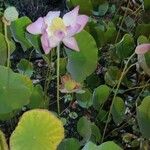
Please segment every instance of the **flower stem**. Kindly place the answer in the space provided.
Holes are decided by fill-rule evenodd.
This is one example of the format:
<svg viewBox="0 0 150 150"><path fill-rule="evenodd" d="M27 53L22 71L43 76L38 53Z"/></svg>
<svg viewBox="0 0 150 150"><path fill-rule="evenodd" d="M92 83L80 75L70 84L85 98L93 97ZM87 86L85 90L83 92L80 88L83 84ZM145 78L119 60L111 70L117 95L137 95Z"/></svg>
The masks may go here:
<svg viewBox="0 0 150 150"><path fill-rule="evenodd" d="M109 121L111 116L112 110L114 103L116 97L120 86L124 76L127 72L125 71L129 69L127 68L130 61L134 56L135 54L134 52L130 57L126 63L126 64L120 77L115 91L112 101L109 112L106 123L105 125L103 134L101 142L102 143L104 139L106 132Z"/></svg>
<svg viewBox="0 0 150 150"><path fill-rule="evenodd" d="M3 21L4 25L4 31L5 39L7 47L7 66L9 69L10 65L10 44L8 38L7 28L7 24L5 20Z"/></svg>
<svg viewBox="0 0 150 150"><path fill-rule="evenodd" d="M60 99L59 90L59 83L60 69L60 43L57 47L57 104L58 116L60 113L60 106L59 97Z"/></svg>

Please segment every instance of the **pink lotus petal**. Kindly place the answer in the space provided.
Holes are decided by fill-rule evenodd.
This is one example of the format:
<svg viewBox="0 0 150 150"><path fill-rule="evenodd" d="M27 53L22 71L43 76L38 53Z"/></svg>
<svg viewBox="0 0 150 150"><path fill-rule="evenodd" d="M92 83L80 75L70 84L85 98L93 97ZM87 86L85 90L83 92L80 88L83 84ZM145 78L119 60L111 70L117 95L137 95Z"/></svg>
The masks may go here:
<svg viewBox="0 0 150 150"><path fill-rule="evenodd" d="M62 40L65 36L65 33L63 31L59 30L57 30L54 34L61 42Z"/></svg>
<svg viewBox="0 0 150 150"><path fill-rule="evenodd" d="M71 38L67 38L63 39L63 42L66 47L67 45L67 47L77 51L80 51L76 40L74 37L69 37Z"/></svg>
<svg viewBox="0 0 150 150"><path fill-rule="evenodd" d="M50 52L51 48L49 42L48 36L47 33L45 33L41 36L41 40L43 51L44 49L45 54L48 54Z"/></svg>
<svg viewBox="0 0 150 150"><path fill-rule="evenodd" d="M81 26L82 25L77 24L74 26L68 26L67 29L67 35L65 36L69 37L72 37L73 36L80 30Z"/></svg>
<svg viewBox="0 0 150 150"><path fill-rule="evenodd" d="M50 25L52 20L55 18L59 17L60 15L60 11L52 11L48 12L48 13L44 18L45 23L48 25Z"/></svg>
<svg viewBox="0 0 150 150"><path fill-rule="evenodd" d="M140 44L142 45L138 45L135 50L135 53L138 54L144 54L150 50L150 44Z"/></svg>
<svg viewBox="0 0 150 150"><path fill-rule="evenodd" d="M27 27L27 31L30 33L35 35L42 34L42 30L44 23L44 19L41 17L39 18L33 23L28 26Z"/></svg>
<svg viewBox="0 0 150 150"><path fill-rule="evenodd" d="M56 36L51 36L50 38L49 36L49 41L50 45L52 48L56 47L60 44L61 40Z"/></svg>
<svg viewBox="0 0 150 150"><path fill-rule="evenodd" d="M89 17L85 15L79 15L77 18L77 24L81 25L80 26L80 30L79 28L78 33L81 32L87 23L89 19Z"/></svg>
<svg viewBox="0 0 150 150"><path fill-rule="evenodd" d="M79 6L76 7L71 11L67 13L63 16L64 24L67 26L74 26L76 23L79 10Z"/></svg>

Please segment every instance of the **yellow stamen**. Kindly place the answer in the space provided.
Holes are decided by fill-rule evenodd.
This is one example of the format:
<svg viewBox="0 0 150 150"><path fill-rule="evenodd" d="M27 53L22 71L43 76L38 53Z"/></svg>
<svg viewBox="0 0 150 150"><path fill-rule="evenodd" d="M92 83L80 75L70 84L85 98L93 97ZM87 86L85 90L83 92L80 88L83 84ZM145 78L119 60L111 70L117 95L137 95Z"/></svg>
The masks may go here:
<svg viewBox="0 0 150 150"><path fill-rule="evenodd" d="M49 29L50 29L50 31L54 32L59 30L64 31L66 30L66 28L62 18L58 17L56 19L55 17L52 21L51 25Z"/></svg>

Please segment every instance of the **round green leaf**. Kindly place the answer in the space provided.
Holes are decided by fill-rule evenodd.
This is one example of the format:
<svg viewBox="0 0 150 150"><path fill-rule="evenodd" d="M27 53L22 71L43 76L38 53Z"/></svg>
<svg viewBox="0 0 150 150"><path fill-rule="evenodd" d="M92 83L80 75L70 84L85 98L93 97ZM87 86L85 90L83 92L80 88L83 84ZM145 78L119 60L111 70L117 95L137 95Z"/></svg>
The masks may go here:
<svg viewBox="0 0 150 150"><path fill-rule="evenodd" d="M17 73L14 73L12 70L2 66L0 66L0 102L0 113L1 115L10 113L17 109L20 109L25 105L29 103L30 98L32 90L32 81L27 77Z"/></svg>
<svg viewBox="0 0 150 150"><path fill-rule="evenodd" d="M137 118L141 133L142 133L143 137L148 138L149 140L150 136L150 129L149 131L150 123L150 108L149 110L150 106L150 96L146 97L145 97L142 102L140 106L137 107Z"/></svg>
<svg viewBox="0 0 150 150"><path fill-rule="evenodd" d="M116 124L117 125L121 124L124 119L125 115L125 104L122 98L118 97L116 97L114 101L113 108L112 109L112 113L113 119Z"/></svg>
<svg viewBox="0 0 150 150"><path fill-rule="evenodd" d="M120 42L116 44L116 52L120 59L124 59L130 56L134 51L134 41L133 37L129 34L125 34Z"/></svg>
<svg viewBox="0 0 150 150"><path fill-rule="evenodd" d="M84 89L85 92L81 94L79 93L80 94L76 94L77 101L80 106L84 108L89 108L92 104L92 94L88 89Z"/></svg>
<svg viewBox="0 0 150 150"><path fill-rule="evenodd" d="M49 103L47 98L46 97L45 99L46 95L45 96L42 88L41 85L35 85L37 86L33 87L32 93L30 99L30 104L29 102L28 106L30 109L41 108L48 108L48 105Z"/></svg>
<svg viewBox="0 0 150 150"><path fill-rule="evenodd" d="M64 139L61 143L58 148L58 150L79 150L80 148L80 144L78 140L74 138L67 138L69 139Z"/></svg>
<svg viewBox="0 0 150 150"><path fill-rule="evenodd" d="M87 76L88 76L94 72L97 66L98 56L98 51L95 40L93 38L88 32L84 31L83 31L76 35L76 39L80 50L80 52L73 51L68 49L66 50L68 58L68 62L67 69L68 71L71 75L74 80L78 82L81 82L85 80Z"/></svg>
<svg viewBox="0 0 150 150"><path fill-rule="evenodd" d="M13 37L15 40L15 41L20 43L24 51L25 51L30 48L32 47L32 46L26 38L25 33L26 35L26 28L31 22L31 21L28 17L24 16L26 17L22 17L13 22L12 22L10 27Z"/></svg>
<svg viewBox="0 0 150 150"><path fill-rule="evenodd" d="M91 142L89 142L84 146L82 150L102 150L98 147L100 146L98 146L90 141Z"/></svg>
<svg viewBox="0 0 150 150"><path fill-rule="evenodd" d="M99 146L100 150L124 150L122 148L112 141L108 141L103 143Z"/></svg>
<svg viewBox="0 0 150 150"><path fill-rule="evenodd" d="M110 88L106 85L102 85L98 87L94 90L93 97L93 105L95 109L99 110L101 106L102 105L103 105L108 98L110 93Z"/></svg>
<svg viewBox="0 0 150 150"><path fill-rule="evenodd" d="M89 139L91 136L91 122L85 117L81 117L78 122L77 125L77 130L78 132L84 139L89 140Z"/></svg>
<svg viewBox="0 0 150 150"><path fill-rule="evenodd" d="M94 143L100 143L101 137L100 129L93 123L91 125L91 132L92 130L90 141L92 141Z"/></svg>
<svg viewBox="0 0 150 150"><path fill-rule="evenodd" d="M34 109L36 110L27 111L29 112L24 113L18 124L18 125L15 130L12 134L10 138L10 149L13 150L56 150L57 147L64 137L64 129L61 121L55 116L50 112L46 110Z"/></svg>
<svg viewBox="0 0 150 150"><path fill-rule="evenodd" d="M25 59L21 59L17 66L19 73L23 74L24 75L28 75L26 76L31 77L33 73L33 64L27 60Z"/></svg>
<svg viewBox="0 0 150 150"><path fill-rule="evenodd" d="M109 141L107 142L102 143L100 146L95 145L94 143L90 142L87 143L82 150L124 150L112 141Z"/></svg>

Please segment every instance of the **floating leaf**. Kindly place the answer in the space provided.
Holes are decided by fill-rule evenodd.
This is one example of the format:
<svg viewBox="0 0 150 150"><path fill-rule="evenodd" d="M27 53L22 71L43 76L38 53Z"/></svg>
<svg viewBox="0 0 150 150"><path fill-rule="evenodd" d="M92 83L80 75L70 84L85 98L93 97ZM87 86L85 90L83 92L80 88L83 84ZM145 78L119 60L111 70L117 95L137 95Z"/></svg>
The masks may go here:
<svg viewBox="0 0 150 150"><path fill-rule="evenodd" d="M117 34L117 31L115 25L111 22L110 21L106 27L106 31L104 35L105 37L106 43L112 43L113 44L115 42Z"/></svg>
<svg viewBox="0 0 150 150"><path fill-rule="evenodd" d="M28 75L26 76L31 77L33 73L33 64L27 60L25 59L21 59L17 66L19 73L23 74L24 75Z"/></svg>
<svg viewBox="0 0 150 150"><path fill-rule="evenodd" d="M150 138L150 129L149 131L150 123L150 108L149 110L150 106L150 96L148 96L144 98L140 106L137 107L137 116L138 124L140 128L140 130L143 136L144 137L148 139Z"/></svg>
<svg viewBox="0 0 150 150"><path fill-rule="evenodd" d="M32 109L39 108L48 108L49 101L48 103L48 101L46 97L45 99L46 95L45 96L42 88L41 85L35 85L37 86L33 87L33 89L30 99L30 104L29 102L28 107Z"/></svg>
<svg viewBox="0 0 150 150"><path fill-rule="evenodd" d="M24 51L25 51L33 46L28 42L28 41L25 36L26 31L26 27L31 23L31 21L28 17L24 16L26 17L22 17L11 23L11 26L10 26L13 37L15 40L15 41L20 43Z"/></svg>
<svg viewBox="0 0 150 150"><path fill-rule="evenodd" d="M107 71L105 75L105 81L108 85L113 86L117 83L121 75L121 70L120 70L115 66L110 66Z"/></svg>
<svg viewBox="0 0 150 150"><path fill-rule="evenodd" d="M90 141L94 142L95 143L100 143L101 138L101 134L99 129L93 122L91 125L91 132L92 130Z"/></svg>
<svg viewBox="0 0 150 150"><path fill-rule="evenodd" d="M69 139L64 139L61 143L58 148L58 150L79 150L80 148L80 143L77 139L73 138L67 138Z"/></svg>
<svg viewBox="0 0 150 150"><path fill-rule="evenodd" d="M25 33L25 36L30 43L35 49L38 53L41 53L42 48L41 45L41 40L40 35L34 35L29 33Z"/></svg>
<svg viewBox="0 0 150 150"><path fill-rule="evenodd" d="M1 33L0 34L0 43L1 41L0 46L0 65L5 65L7 58L7 50L8 52L7 47L7 43L6 43L4 35ZM16 48L14 43L11 41L9 41L11 51L11 55L12 53L15 49Z"/></svg>
<svg viewBox="0 0 150 150"><path fill-rule="evenodd" d="M99 146L100 150L124 150L114 142L112 141L108 141L103 143Z"/></svg>
<svg viewBox="0 0 150 150"><path fill-rule="evenodd" d="M125 34L120 42L116 44L116 52L120 59L124 59L130 56L134 51L134 40L132 36L128 34Z"/></svg>
<svg viewBox="0 0 150 150"><path fill-rule="evenodd" d="M91 122L85 117L81 117L78 122L77 125L77 129L78 133L82 136L85 141L89 140L91 136Z"/></svg>
<svg viewBox="0 0 150 150"><path fill-rule="evenodd" d="M8 150L8 146L6 140L4 133L0 130L0 150Z"/></svg>
<svg viewBox="0 0 150 150"><path fill-rule="evenodd" d="M101 150L100 147L90 141L91 142L89 142L84 146L82 150Z"/></svg>
<svg viewBox="0 0 150 150"><path fill-rule="evenodd" d="M93 103L92 100L92 94L88 89L84 89L85 92L81 94L76 94L77 101L80 106L84 108L89 108L92 104Z"/></svg>
<svg viewBox="0 0 150 150"><path fill-rule="evenodd" d="M125 115L125 105L123 99L119 97L116 97L114 101L113 108L112 109L112 113L113 119L116 125L120 125L124 119Z"/></svg>
<svg viewBox="0 0 150 150"><path fill-rule="evenodd" d="M64 137L64 129L61 121L55 116L50 112L46 110L34 109L36 110L27 111L29 112L24 113L19 122L18 125L12 134L10 138L10 149L13 150L55 150L58 148L57 147Z"/></svg>
<svg viewBox="0 0 150 150"><path fill-rule="evenodd" d="M32 81L27 77L17 73L15 73L11 70L5 67L1 66L0 67L0 103L0 113L1 115L11 113L15 110L17 109L21 109L23 106L28 104L29 103L32 90Z"/></svg>
<svg viewBox="0 0 150 150"><path fill-rule="evenodd" d="M96 46L95 40L93 38L88 32L84 31L83 31L76 35L77 42L79 46L80 52L73 51L69 50L66 50L68 58L68 62L67 69L69 73L70 73L72 77L75 81L80 82L84 81L86 78L88 76L94 72L97 66L98 56L98 50Z"/></svg>
<svg viewBox="0 0 150 150"><path fill-rule="evenodd" d="M111 141L106 142L103 143L99 146L95 145L94 143L90 142L87 143L82 150L123 150L123 149L113 142Z"/></svg>
<svg viewBox="0 0 150 150"><path fill-rule="evenodd" d="M102 105L103 105L108 98L110 93L110 88L106 85L102 85L98 87L94 90L93 97L93 105L95 109L99 110L101 106Z"/></svg>

